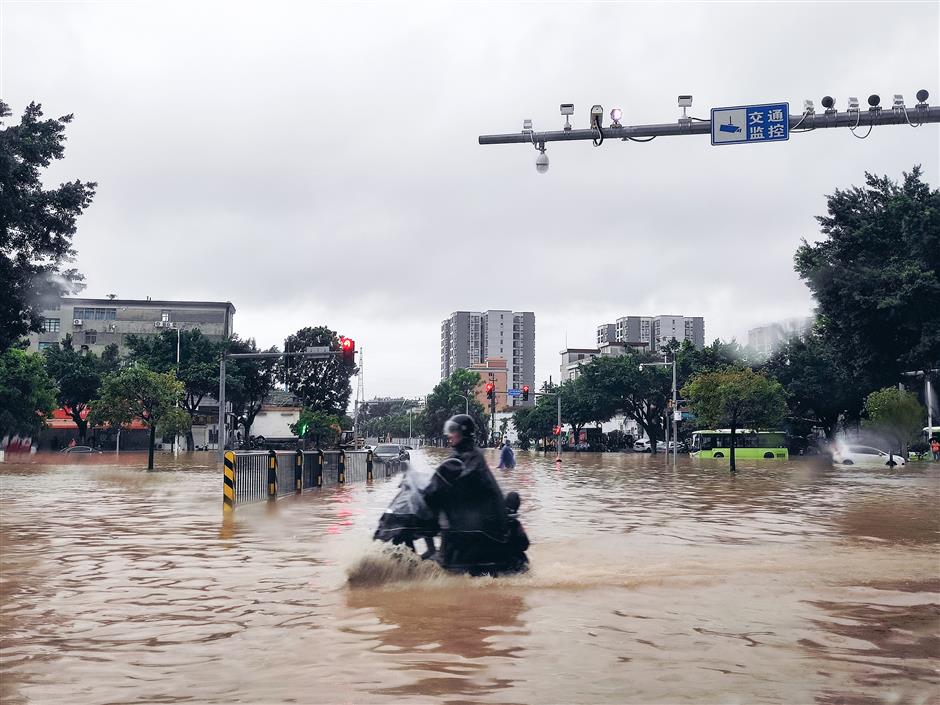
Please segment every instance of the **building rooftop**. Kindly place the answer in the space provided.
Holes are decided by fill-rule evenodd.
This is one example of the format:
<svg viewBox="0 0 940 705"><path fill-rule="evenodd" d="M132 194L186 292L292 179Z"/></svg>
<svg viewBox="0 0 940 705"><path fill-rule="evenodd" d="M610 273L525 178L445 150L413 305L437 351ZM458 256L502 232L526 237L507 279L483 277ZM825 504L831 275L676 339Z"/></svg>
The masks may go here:
<svg viewBox="0 0 940 705"><path fill-rule="evenodd" d="M163 300L146 299L142 300L137 299L74 297L64 297L60 300L62 304L75 303L90 303L114 306L116 305L147 306L186 307L228 307L234 314L235 308L231 302L207 301Z"/></svg>

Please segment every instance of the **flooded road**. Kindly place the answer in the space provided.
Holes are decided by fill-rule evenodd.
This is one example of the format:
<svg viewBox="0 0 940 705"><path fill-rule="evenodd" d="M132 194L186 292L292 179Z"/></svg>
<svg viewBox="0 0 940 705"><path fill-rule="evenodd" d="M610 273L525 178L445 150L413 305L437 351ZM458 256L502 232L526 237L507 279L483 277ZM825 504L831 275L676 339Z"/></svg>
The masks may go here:
<svg viewBox="0 0 940 705"><path fill-rule="evenodd" d="M523 497L521 516L532 541L530 574L499 580L452 577L428 570L415 580L350 589L346 574L378 550L369 541L378 517L396 491L397 480L326 489L276 503L239 507L232 522L221 521L221 468L213 454L158 458L159 472L145 473L141 455L33 458L29 464L0 463L2 540L0 701L4 703L434 703L940 703L940 467L913 463L899 471L819 467L806 460L766 464L739 462L739 476L730 477L725 464L681 458L678 470L664 470L662 458L628 454L570 454L561 469L542 456L521 454L515 471L496 471L504 490L517 489ZM413 452L416 464L432 464L439 452Z"/></svg>

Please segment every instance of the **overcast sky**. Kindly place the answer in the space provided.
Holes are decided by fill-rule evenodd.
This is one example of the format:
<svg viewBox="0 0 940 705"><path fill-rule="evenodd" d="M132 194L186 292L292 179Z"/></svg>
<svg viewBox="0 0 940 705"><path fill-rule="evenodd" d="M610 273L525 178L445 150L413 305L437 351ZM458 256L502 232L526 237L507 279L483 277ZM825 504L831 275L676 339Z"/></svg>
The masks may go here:
<svg viewBox="0 0 940 705"><path fill-rule="evenodd" d="M657 139L651 143L551 144L549 174L537 175L531 146L479 146L477 135L518 131L527 117L540 129L560 129L559 102L575 103L574 125L586 128L591 104L623 108L625 125L672 121L678 117L677 94L694 94L693 116L708 117L710 107L785 101L798 113L804 99L833 95L843 110L848 96L903 94L910 106L922 87L940 104L940 3L556 3L366 4L155 2L3 2L0 20L0 94L18 114L31 99L42 103L48 115L74 113L65 160L50 170L50 180L97 180L99 194L80 222L75 242L91 296L232 301L236 307L235 331L267 347L304 325L324 324L356 339L365 352L366 395L425 395L439 379L439 322L455 310L512 309L536 312L538 381L557 375L561 348L593 344L596 325L623 315L673 313L705 316L707 339L745 339L748 327L812 311L812 299L791 266L800 239L818 237L815 215L824 212L824 193L862 182L864 170L896 175L920 162L931 184L938 183L939 128L879 127L864 141L845 129L798 134L783 144L712 147L707 136Z"/></svg>

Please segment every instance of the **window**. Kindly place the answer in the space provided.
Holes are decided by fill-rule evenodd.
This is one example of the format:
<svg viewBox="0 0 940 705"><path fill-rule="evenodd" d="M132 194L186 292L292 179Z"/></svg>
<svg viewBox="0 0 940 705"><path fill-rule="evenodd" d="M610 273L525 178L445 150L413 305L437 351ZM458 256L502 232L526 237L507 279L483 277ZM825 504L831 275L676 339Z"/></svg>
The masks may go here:
<svg viewBox="0 0 940 705"><path fill-rule="evenodd" d="M49 349L54 349L58 348L58 343L54 342L38 342L38 349L40 352Z"/></svg>
<svg viewBox="0 0 940 705"><path fill-rule="evenodd" d="M84 320L116 320L116 308L102 308L80 307L73 308L73 318Z"/></svg>
<svg viewBox="0 0 940 705"><path fill-rule="evenodd" d="M161 313L161 321L165 322L169 322L170 320L170 316L171 312L168 310L163 310Z"/></svg>
<svg viewBox="0 0 940 705"><path fill-rule="evenodd" d="M45 332L51 332L55 333L60 331L60 319L56 318L43 318L42 330Z"/></svg>
<svg viewBox="0 0 940 705"><path fill-rule="evenodd" d="M93 330L85 330L84 333L84 344L89 345L95 344L97 339L97 331Z"/></svg>

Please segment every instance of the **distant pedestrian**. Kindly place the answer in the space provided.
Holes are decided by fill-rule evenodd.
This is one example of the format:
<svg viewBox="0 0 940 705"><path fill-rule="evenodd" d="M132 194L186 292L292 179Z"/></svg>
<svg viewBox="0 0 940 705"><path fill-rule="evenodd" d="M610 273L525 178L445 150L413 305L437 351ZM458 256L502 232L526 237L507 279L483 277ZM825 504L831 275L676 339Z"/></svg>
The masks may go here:
<svg viewBox="0 0 940 705"><path fill-rule="evenodd" d="M498 467L500 469L513 469L516 463L509 439L508 438L504 440L504 444L500 454L500 461Z"/></svg>
<svg viewBox="0 0 940 705"><path fill-rule="evenodd" d="M932 455L932 460L936 462L940 461L940 440L935 437L930 440L930 447Z"/></svg>

